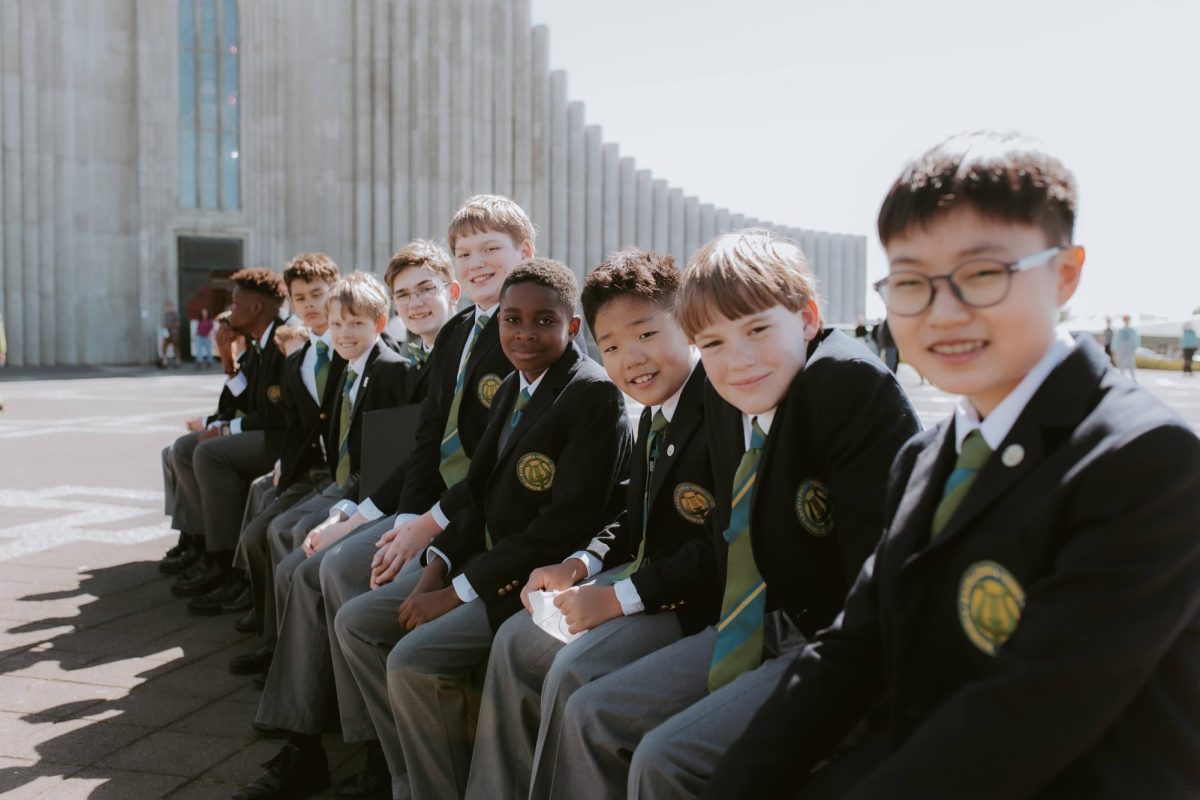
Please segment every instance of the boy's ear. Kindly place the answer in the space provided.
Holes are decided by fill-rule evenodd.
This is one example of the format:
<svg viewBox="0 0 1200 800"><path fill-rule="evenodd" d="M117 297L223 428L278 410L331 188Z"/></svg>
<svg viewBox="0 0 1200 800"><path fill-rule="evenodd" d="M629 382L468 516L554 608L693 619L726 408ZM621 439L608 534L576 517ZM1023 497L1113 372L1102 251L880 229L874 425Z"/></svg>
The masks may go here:
<svg viewBox="0 0 1200 800"><path fill-rule="evenodd" d="M533 257L534 251L534 244L528 239L524 239L519 248L524 259L529 259Z"/></svg>
<svg viewBox="0 0 1200 800"><path fill-rule="evenodd" d="M804 335L805 341L811 341L818 333L821 327L820 310L817 302L815 298L810 298L806 304L800 308L800 312L804 322Z"/></svg>
<svg viewBox="0 0 1200 800"><path fill-rule="evenodd" d="M573 315L568 324L568 329L569 339L572 340L578 335L581 325L581 317L578 315Z"/></svg>
<svg viewBox="0 0 1200 800"><path fill-rule="evenodd" d="M1057 303L1060 307L1066 304L1077 289L1082 275L1082 271L1085 259L1085 248L1080 245L1074 245L1063 252L1059 257L1059 268L1057 272Z"/></svg>
<svg viewBox="0 0 1200 800"><path fill-rule="evenodd" d="M389 318L386 312L377 317L375 321L375 330L376 334L381 334L386 328Z"/></svg>
<svg viewBox="0 0 1200 800"><path fill-rule="evenodd" d="M448 292L452 306L457 306L458 303L461 296L461 284L456 280L452 280L448 285Z"/></svg>

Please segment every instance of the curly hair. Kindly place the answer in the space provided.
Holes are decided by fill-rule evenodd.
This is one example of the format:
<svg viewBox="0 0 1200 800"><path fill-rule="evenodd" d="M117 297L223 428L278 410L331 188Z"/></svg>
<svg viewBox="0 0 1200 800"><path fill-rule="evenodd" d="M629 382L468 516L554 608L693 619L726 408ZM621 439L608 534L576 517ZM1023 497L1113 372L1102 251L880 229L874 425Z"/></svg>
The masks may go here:
<svg viewBox="0 0 1200 800"><path fill-rule="evenodd" d="M581 299L584 315L590 328L594 328L595 318L600 309L609 302L622 297L632 297L669 308L673 303L680 281L680 272L672 256L643 250L635 247L627 247L612 253L585 278Z"/></svg>
<svg viewBox="0 0 1200 800"><path fill-rule="evenodd" d="M557 301L569 316L574 313L576 295L578 291L578 285L574 275L568 267L560 262L545 258L533 258L521 262L508 274L502 286L500 295L502 300L505 293L512 286L523 283L532 283L551 289L557 296Z"/></svg>
<svg viewBox="0 0 1200 800"><path fill-rule="evenodd" d="M244 291L253 292L281 304L286 298L287 294L283 279L279 274L266 267L255 267L239 270L229 278L236 286Z"/></svg>
<svg viewBox="0 0 1200 800"><path fill-rule="evenodd" d="M316 282L335 283L339 277L339 269L335 262L327 255L323 253L300 253L293 257L288 263L283 272L283 280L289 290L294 280L302 280L306 282Z"/></svg>

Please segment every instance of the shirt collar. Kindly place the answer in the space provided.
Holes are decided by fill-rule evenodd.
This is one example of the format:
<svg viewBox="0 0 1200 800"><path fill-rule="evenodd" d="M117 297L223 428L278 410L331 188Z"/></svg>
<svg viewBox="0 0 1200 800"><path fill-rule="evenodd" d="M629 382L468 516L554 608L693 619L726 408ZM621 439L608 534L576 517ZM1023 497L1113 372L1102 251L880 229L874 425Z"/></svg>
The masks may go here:
<svg viewBox="0 0 1200 800"><path fill-rule="evenodd" d="M769 434L777 408L777 407L755 415L742 414L745 447L749 450L752 434L752 427L753 421L757 420L759 426L762 430L765 436Z"/></svg>
<svg viewBox="0 0 1200 800"><path fill-rule="evenodd" d="M688 376L675 393L660 405L651 407L651 420L658 411L661 411L669 424L679 404L684 389L694 373L699 360L699 353L697 348L691 346L689 356L691 365Z"/></svg>
<svg viewBox="0 0 1200 800"><path fill-rule="evenodd" d="M482 309L477 304L474 308L474 312L473 321L478 321L481 315L486 315L490 320L495 314L499 306L499 301L495 304L487 309Z"/></svg>
<svg viewBox="0 0 1200 800"><path fill-rule="evenodd" d="M527 381L523 373L518 371L521 391L527 390L531 398L550 369L547 369L532 382Z"/></svg>
<svg viewBox="0 0 1200 800"><path fill-rule="evenodd" d="M260 350L265 349L273 333L277 326L275 321L271 322L258 341Z"/></svg>
<svg viewBox="0 0 1200 800"><path fill-rule="evenodd" d="M961 452L963 441L971 431L978 429L989 447L993 451L999 448L1030 400L1049 375L1070 353L1075 346L1075 340L1066 331L1059 331L1040 361L1030 370L1022 380L985 419L981 420L976 409L965 396L960 397L954 414L956 451Z"/></svg>
<svg viewBox="0 0 1200 800"><path fill-rule="evenodd" d="M329 349L332 350L332 338L331 329L327 328L324 334L318 336L310 330L309 335L309 342L315 347L318 342L324 342Z"/></svg>
<svg viewBox="0 0 1200 800"><path fill-rule="evenodd" d="M365 370L367 361L374 350L378 345L378 339L363 354L347 365L347 369L352 369L356 375L356 383L360 380Z"/></svg>

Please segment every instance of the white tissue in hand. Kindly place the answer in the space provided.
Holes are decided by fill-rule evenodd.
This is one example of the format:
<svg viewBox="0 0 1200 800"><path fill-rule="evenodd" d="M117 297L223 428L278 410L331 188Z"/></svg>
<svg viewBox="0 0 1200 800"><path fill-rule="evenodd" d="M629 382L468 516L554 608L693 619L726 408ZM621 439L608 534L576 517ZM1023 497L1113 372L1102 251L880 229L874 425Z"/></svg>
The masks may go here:
<svg viewBox="0 0 1200 800"><path fill-rule="evenodd" d="M528 597L530 604L533 622L549 634L564 643L569 643L586 632L570 633L568 629L568 624L563 614L554 604L554 598L561 592L537 590L529 593Z"/></svg>

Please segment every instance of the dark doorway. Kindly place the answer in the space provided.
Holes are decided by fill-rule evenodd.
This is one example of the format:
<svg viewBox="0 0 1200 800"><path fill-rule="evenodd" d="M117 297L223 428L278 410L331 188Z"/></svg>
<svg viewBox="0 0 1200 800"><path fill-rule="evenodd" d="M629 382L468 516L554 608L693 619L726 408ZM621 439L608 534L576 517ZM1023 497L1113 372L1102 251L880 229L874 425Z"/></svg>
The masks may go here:
<svg viewBox="0 0 1200 800"><path fill-rule="evenodd" d="M192 359L191 322L200 319L202 309L207 309L210 318L214 318L227 308L232 294L232 284L227 278L243 266L243 240L231 238L197 237L182 236L177 239L178 261L179 306L181 321L180 342L181 356L186 359Z"/></svg>

